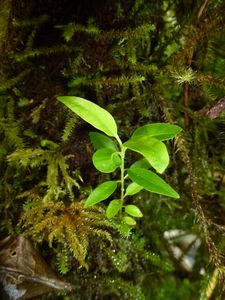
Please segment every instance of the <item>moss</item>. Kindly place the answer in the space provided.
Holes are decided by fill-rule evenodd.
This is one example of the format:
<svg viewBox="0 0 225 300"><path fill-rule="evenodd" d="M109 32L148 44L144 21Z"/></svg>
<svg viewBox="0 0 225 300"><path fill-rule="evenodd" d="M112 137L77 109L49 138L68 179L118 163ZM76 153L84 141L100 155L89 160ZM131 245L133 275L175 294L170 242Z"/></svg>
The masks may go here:
<svg viewBox="0 0 225 300"><path fill-rule="evenodd" d="M154 2L142 0L128 1L53 1L1 1L0 10L2 16L0 24L0 134L0 198L0 237L26 232L34 242L38 243L43 255L66 278L78 287L74 295L45 295L43 299L168 299L188 299L207 290L207 276L211 279L214 269L223 265L224 203L224 115L223 111L214 119L207 118L207 111L224 97L224 1L209 1L205 8L200 1L161 1ZM80 120L75 118L55 100L56 95L72 94L90 99L112 112L121 128L122 138L129 137L137 127L147 123L164 121L178 124L184 128L183 134L167 145L172 161L165 179L181 193L181 200L176 202L163 197L149 195L144 192L132 200L139 206L146 217L141 221L126 240L104 218L105 205L95 211L86 211L77 217L74 211L83 211L80 206L92 187L101 181L91 164L91 150L88 135L89 127ZM170 229L180 229L197 234L202 242L196 261L196 269L191 273L183 272L176 261L167 254L163 232ZM71 228L76 219L80 221L81 216L89 219L78 236L71 234L76 226ZM215 297L223 297L220 284L221 276L212 292ZM84 266L89 265L89 273L84 269L77 269L79 263ZM203 268L208 275L201 277L198 272ZM59 226L64 219L66 226Z"/></svg>

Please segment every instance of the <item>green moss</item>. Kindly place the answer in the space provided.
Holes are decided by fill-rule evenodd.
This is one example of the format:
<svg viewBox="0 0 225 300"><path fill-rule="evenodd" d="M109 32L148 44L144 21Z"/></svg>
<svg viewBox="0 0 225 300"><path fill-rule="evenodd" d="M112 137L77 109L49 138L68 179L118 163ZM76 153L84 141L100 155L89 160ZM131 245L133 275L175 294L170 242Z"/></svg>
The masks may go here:
<svg viewBox="0 0 225 300"><path fill-rule="evenodd" d="M77 288L73 295L46 295L41 299L188 299L204 295L208 280L213 275L214 266L221 267L224 251L224 163L224 112L220 112L216 119L207 118L207 111L224 97L224 1L208 1L206 8L198 1L117 1L83 1L79 2L51 0L43 5L43 1L1 1L0 44L0 232L1 238L19 233L27 233L38 246L49 263ZM107 174L100 179L91 164L91 148L87 132L91 130L79 119L75 119L56 101L55 96L72 94L91 99L114 114L124 140L138 127L146 123L163 122L175 123L184 128L183 134L167 144L171 161L165 180L181 193L181 199L176 201L143 192L137 197L132 197L132 203L137 204L145 217L130 234L122 235L109 225L104 218L105 205L98 211L82 211L80 205L86 198L90 189L104 179L110 179ZM171 229L178 229L197 234L202 243L197 256L194 271L189 273L181 270L180 265L169 253L162 233ZM76 206L89 221L83 225L83 233L73 235ZM218 280L212 292L215 299L225 298ZM188 101L184 102L184 89L188 90ZM78 269L79 264L89 266L89 273L84 268ZM206 275L199 275L201 268L205 269ZM66 227L60 226L62 220L66 221ZM68 215L74 218L70 223ZM50 242L51 249L46 242Z"/></svg>

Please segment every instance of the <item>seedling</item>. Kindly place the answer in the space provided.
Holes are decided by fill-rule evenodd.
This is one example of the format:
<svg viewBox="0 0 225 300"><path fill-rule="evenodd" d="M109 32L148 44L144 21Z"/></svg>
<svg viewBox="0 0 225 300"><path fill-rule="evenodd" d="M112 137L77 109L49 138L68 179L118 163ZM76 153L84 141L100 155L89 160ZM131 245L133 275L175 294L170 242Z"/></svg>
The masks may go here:
<svg viewBox="0 0 225 300"><path fill-rule="evenodd" d="M92 160L94 165L97 170L103 173L111 173L119 169L120 173L118 180L111 180L103 182L92 191L85 202L85 207L89 207L97 204L109 198L120 187L120 198L111 200L107 208L106 213L107 218L111 219L120 214L123 221L127 225L132 226L136 224L135 218L141 218L143 215L141 211L136 205L130 204L125 204L128 197L135 195L143 189L155 193L178 199L179 195L175 190L153 171L148 169L152 167L157 173L163 173L169 164L169 156L166 146L163 141L171 139L182 130L179 126L166 123L160 123L148 124L135 130L129 140L122 142L118 134L117 125L112 115L106 110L92 102L79 97L69 96L61 96L56 99L63 103L81 118L102 132L90 132L90 138L97 151L93 154ZM132 151L137 152L143 156L143 158L135 162L129 167L125 167L125 162L126 152L128 149Z"/></svg>

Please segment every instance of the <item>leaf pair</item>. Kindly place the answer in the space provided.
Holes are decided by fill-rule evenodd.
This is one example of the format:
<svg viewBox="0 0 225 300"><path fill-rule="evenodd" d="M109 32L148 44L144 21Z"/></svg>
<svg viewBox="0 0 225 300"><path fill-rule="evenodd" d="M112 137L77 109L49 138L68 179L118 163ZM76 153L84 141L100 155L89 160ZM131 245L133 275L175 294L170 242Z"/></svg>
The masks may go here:
<svg viewBox="0 0 225 300"><path fill-rule="evenodd" d="M126 224L131 225L131 226L136 224L136 221L132 218L130 216L134 217L139 218L143 217L143 215L139 208L135 205L130 204L125 206L125 213L128 214L124 216L123 219ZM109 204L106 211L106 215L108 219L115 217L122 208L120 199L113 199Z"/></svg>
<svg viewBox="0 0 225 300"><path fill-rule="evenodd" d="M167 149L165 145L162 141L167 140L172 138L181 131L181 128L175 125L160 123L152 124L146 125L137 129L133 134L130 140L124 143L124 146L131 150L135 151L139 153L145 157L149 163L157 172L162 173L167 167L169 163L169 157Z"/></svg>
<svg viewBox="0 0 225 300"><path fill-rule="evenodd" d="M96 132L91 132L89 135L92 142L97 150L94 154L92 158L93 163L96 169L104 173L109 173L115 171L115 169L121 165L121 159L118 152L117 146L114 141L113 141L109 138L103 134Z"/></svg>
<svg viewBox="0 0 225 300"><path fill-rule="evenodd" d="M157 175L149 170L141 168L133 168L128 170L128 174L129 178L133 181L126 191L126 195L132 195L139 191L143 188L151 192L167 196L174 198L179 198L179 194L169 185L162 179ZM85 207L88 207L103 201L113 194L117 187L117 181L106 181L98 186L96 189L94 189L87 199L85 203ZM115 202L110 202L111 205L108 211L108 215L111 216L111 214L117 213L121 207L121 204L119 200L112 200Z"/></svg>

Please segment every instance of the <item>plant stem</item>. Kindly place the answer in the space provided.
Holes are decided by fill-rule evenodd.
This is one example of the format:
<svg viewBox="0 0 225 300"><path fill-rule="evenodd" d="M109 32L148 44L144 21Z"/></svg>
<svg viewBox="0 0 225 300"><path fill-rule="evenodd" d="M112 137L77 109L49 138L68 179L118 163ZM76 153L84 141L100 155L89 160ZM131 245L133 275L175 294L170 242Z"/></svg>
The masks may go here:
<svg viewBox="0 0 225 300"><path fill-rule="evenodd" d="M117 140L120 146L121 152L120 151L121 160L121 164L120 168L121 172L121 195L120 199L121 201L121 205L120 212L122 212L122 209L124 201L124 174L125 170L124 166L125 160L125 153L127 148L123 146L123 144L119 137L120 136L117 136Z"/></svg>
<svg viewBox="0 0 225 300"><path fill-rule="evenodd" d="M121 172L121 210L123 205L124 199L124 167L125 155L126 147L125 149L122 145L121 148L121 168L120 166Z"/></svg>

